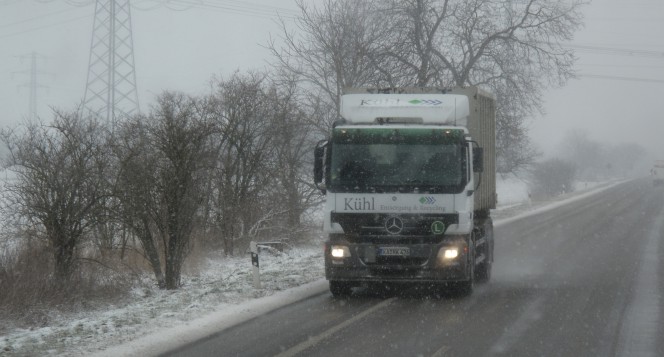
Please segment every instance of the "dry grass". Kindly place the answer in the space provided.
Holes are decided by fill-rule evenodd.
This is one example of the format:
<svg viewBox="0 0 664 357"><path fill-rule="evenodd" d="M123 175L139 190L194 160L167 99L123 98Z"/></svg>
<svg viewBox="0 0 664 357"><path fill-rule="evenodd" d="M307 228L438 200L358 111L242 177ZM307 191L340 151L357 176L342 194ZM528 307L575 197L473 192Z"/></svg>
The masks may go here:
<svg viewBox="0 0 664 357"><path fill-rule="evenodd" d="M109 261L103 263L90 259L84 259L80 261L78 272L66 282L58 282L53 279L53 267L51 255L44 246L34 246L11 252L5 252L0 258L0 314L0 332L10 326L2 326L9 323L26 328L48 326L50 314L75 311L92 307L96 304L123 297L128 292L132 281L131 274L119 264Z"/></svg>
<svg viewBox="0 0 664 357"><path fill-rule="evenodd" d="M65 283L55 281L53 277L53 259L50 251L46 245L38 244L33 240L31 244L12 251L0 250L0 334L6 329L13 327L31 328L49 325L50 316L61 313L90 310L127 297L130 290L141 277L153 276L153 271L147 260L140 254L140 250L129 247L122 252L115 250L100 254L97 246L89 245L78 252L85 257L78 259L77 273ZM200 233L194 235L190 251L182 268L182 274L195 275L200 274L207 265L212 250L206 246L204 237ZM245 249L237 248L237 255L245 255ZM293 243L291 239L286 239L286 247ZM236 242L238 248L242 246L242 242Z"/></svg>

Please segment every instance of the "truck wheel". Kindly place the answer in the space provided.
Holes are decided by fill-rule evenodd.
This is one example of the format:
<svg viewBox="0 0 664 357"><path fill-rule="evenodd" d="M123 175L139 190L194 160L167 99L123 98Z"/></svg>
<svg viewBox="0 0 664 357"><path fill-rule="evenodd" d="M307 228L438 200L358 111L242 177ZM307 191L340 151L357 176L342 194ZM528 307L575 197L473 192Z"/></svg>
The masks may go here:
<svg viewBox="0 0 664 357"><path fill-rule="evenodd" d="M468 264L469 264L469 276L468 280L460 282L457 285L459 293L462 295L468 295L472 294L474 288L475 278L475 249L471 246L470 256Z"/></svg>
<svg viewBox="0 0 664 357"><path fill-rule="evenodd" d="M477 282L481 283L485 283L489 281L491 277L492 271L492 263L490 262L482 262L477 268L475 275Z"/></svg>
<svg viewBox="0 0 664 357"><path fill-rule="evenodd" d="M484 283L489 281L491 277L492 273L493 254L494 248L493 225L491 218L489 218L483 222L485 238L485 242L483 246L484 260L476 267L475 274L475 278L477 282Z"/></svg>
<svg viewBox="0 0 664 357"><path fill-rule="evenodd" d="M352 291L352 287L348 282L331 280L329 282L329 287L331 292L334 297L346 297L350 295Z"/></svg>

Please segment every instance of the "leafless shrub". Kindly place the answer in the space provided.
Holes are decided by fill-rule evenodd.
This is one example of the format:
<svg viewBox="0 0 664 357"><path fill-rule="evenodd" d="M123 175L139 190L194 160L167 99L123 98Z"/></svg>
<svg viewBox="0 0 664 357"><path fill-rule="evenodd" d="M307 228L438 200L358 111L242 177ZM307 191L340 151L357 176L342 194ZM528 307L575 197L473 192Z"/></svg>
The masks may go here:
<svg viewBox="0 0 664 357"><path fill-rule="evenodd" d="M157 98L157 104L147 116L132 118L120 124L115 134L113 148L118 169L113 194L118 201L116 216L139 242L145 257L150 264L160 288L177 289L180 283L181 269L192 243L191 238L195 226L202 223L199 214L206 196L205 185L212 155L212 144L209 139L218 131L206 113L207 107L198 103L197 99L178 93L165 92Z"/></svg>
<svg viewBox="0 0 664 357"><path fill-rule="evenodd" d="M6 182L3 193L3 213L6 218L34 228L32 238L41 239L47 242L53 260L54 278L65 286L70 276L76 273L77 250L84 241L87 233L95 224L105 196L106 170L103 142L106 128L92 118L81 117L78 112L56 112L52 123L30 122L14 130L4 130L2 136L10 151L3 165L13 174L13 179Z"/></svg>

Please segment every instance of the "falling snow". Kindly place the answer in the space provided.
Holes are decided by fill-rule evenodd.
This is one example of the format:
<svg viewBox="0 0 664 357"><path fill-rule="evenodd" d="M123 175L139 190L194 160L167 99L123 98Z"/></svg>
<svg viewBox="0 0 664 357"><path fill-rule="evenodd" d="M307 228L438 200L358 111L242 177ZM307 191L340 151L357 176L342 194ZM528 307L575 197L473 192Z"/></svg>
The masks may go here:
<svg viewBox="0 0 664 357"><path fill-rule="evenodd" d="M249 256L225 257L221 254L209 256L196 272L183 275L182 288L174 291L159 290L148 276L133 288L131 294L123 304L69 314L53 313L47 326L28 329L11 329L0 336L0 355L55 355L80 356L93 354L104 355L141 355L158 353L205 336L210 333L260 315L280 306L326 291L322 251L323 237L319 236L311 239L309 243L280 252L264 252L260 254L261 289L254 288L251 262ZM545 202L530 202L525 183L515 178L503 179L498 183L499 207L493 213L496 225L504 224L511 220L537 211L551 208L596 192L608 186L594 183L580 185L578 192Z"/></svg>

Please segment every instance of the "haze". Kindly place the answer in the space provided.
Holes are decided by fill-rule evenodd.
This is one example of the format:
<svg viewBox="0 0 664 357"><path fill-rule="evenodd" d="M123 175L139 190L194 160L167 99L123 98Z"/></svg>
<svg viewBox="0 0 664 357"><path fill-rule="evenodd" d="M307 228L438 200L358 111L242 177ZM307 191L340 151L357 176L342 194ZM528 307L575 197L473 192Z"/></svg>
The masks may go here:
<svg viewBox="0 0 664 357"><path fill-rule="evenodd" d="M584 130L592 140L604 143L640 143L653 157L664 158L664 126L660 106L664 85L664 3L658 0L595 0L585 9L586 26L569 45L577 51L579 78L571 81L564 87L549 90L544 106L545 115L531 118L531 135L539 147L549 156L555 156L567 131ZM205 1L196 6L176 5L197 2L152 0L134 0L132 11L135 63L141 111L147 110L155 95L165 90L178 90L192 95L208 92L208 82L212 76L226 76L237 70L243 71L265 67L271 59L267 50L262 47L271 36L276 37L279 30L274 21L277 11L286 18L298 14L293 0ZM29 115L30 54L37 53L37 114L43 118L50 118L50 107L71 109L82 101L85 89L94 10L94 0L0 0L0 126L13 126Z"/></svg>

